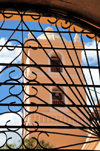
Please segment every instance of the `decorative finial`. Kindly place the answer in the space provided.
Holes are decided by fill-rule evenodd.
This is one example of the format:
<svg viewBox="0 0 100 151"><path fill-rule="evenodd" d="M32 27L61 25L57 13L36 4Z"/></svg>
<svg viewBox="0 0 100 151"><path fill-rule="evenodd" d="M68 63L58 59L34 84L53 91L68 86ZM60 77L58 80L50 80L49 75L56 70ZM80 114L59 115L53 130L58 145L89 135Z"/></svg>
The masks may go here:
<svg viewBox="0 0 100 151"><path fill-rule="evenodd" d="M76 33L74 38L74 42L80 42L80 38L78 34Z"/></svg>

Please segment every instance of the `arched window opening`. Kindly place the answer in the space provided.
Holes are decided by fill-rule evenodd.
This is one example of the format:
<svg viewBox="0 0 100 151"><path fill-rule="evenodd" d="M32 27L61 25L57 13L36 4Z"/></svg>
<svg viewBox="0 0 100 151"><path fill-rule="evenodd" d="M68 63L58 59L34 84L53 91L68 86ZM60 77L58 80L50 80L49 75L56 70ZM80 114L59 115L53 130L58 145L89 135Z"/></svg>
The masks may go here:
<svg viewBox="0 0 100 151"><path fill-rule="evenodd" d="M51 68L51 72L62 72L62 68L58 65L61 65L61 63L59 59L60 58L55 57L57 56L52 56L51 59L51 63L52 67Z"/></svg>
<svg viewBox="0 0 100 151"><path fill-rule="evenodd" d="M55 89L53 89L52 94L52 104L58 104L63 105L64 103L64 97L63 93L59 90Z"/></svg>

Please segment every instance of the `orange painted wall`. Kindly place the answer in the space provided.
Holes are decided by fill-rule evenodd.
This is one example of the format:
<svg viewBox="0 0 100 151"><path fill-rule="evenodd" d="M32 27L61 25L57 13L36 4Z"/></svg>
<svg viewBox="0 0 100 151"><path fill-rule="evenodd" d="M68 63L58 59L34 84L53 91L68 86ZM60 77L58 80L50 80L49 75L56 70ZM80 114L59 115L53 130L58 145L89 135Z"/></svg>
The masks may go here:
<svg viewBox="0 0 100 151"><path fill-rule="evenodd" d="M70 124L80 126L76 122L68 118L66 115L68 115L72 117L78 121L82 123L83 121L79 118L85 119L83 115L76 108L72 109L80 116L78 117L73 113L66 107L60 107L56 109L58 109L64 113L65 114L62 114L54 109L49 107L39 107L37 111L38 113L31 114L24 119L28 122L25 124L34 124L34 121L36 121L41 125L52 125L57 126L55 125L62 126L67 124L63 124L65 123L69 123ZM84 142L85 138L76 137L65 135L64 134L64 133L69 134L73 134L86 135L86 133L80 130L74 130L68 129L70 130L62 129L45 129L45 131L62 133L64 135L57 134L57 135L50 133L49 132L49 137L44 134L41 135L41 139L45 139L45 140L50 142L54 147L65 146L74 143ZM34 62L37 64L45 64L43 65L50 64L50 63L49 59L44 52L43 49L39 49L38 46L39 46L36 41L30 40L32 41L27 41L31 38L33 38L32 35L29 35L29 38L25 40L25 45L31 48L27 48L23 51L31 58L29 58L23 53L22 63L23 62L27 64L34 64ZM50 40L57 53L60 57L64 65L72 65L72 64L68 55L68 53L69 53L73 61L74 65L78 66L79 65L75 52L75 50L70 50L56 49L57 47L62 48L63 48L63 44L61 40L57 36L53 35L57 38L53 39L52 40L52 35L49 35ZM24 74L27 78L32 80L36 78L37 81L41 83L52 83L44 74L41 70L35 67L30 67L25 70L24 69ZM35 95L36 93L35 87L38 91L37 96L42 99L45 100L46 103L51 104L52 104L52 97L50 93L44 88L41 86L34 86L34 82L33 83L33 89L32 86L26 86L25 91L27 93L30 95ZM76 96L74 95L71 91L67 84L72 84L72 83L65 71L63 68L62 74L66 80L67 81L66 87L62 88L67 95L69 97L77 104L79 104L77 98L75 97L77 96L80 100L83 104L82 98L79 95L76 89L73 86L72 88L76 95ZM55 72L51 72L49 68L41 68L53 79L55 83L65 83L63 79L61 77L59 73ZM66 69L75 84L81 84L76 72L75 69L71 69L67 68ZM41 35L38 39L40 46L45 47L51 47L49 43L47 41L42 34L42 38ZM35 96L34 98L30 98L25 102L28 103L33 102L38 104L42 104L41 100L40 102ZM82 96L86 102L86 96L84 90L84 89L79 87L78 89L82 95ZM74 42L75 48L82 48L82 42L78 41ZM54 53L52 49L45 49L46 53L50 56L54 55ZM73 47L71 41L67 41L64 39L66 47L70 47L69 48ZM77 69L77 71L83 83L84 83L84 80L80 69ZM82 65L81 53L82 53L80 49L80 51L76 50L78 56L81 63ZM44 113L47 116L49 116L58 120L63 121L63 122L64 123L58 122L52 119L43 116ZM70 100L66 97L65 98L65 104L71 104ZM37 108L28 107L27 110L29 111L33 111ZM45 86L51 91L52 91L53 86ZM36 132L29 135L29 137L36 136ZM83 146L81 145L77 146L76 145L76 149L79 149ZM23 98L24 100L28 96L24 94ZM68 147L71 149L75 149L74 145L73 147ZM37 47L37 49L32 49L32 47ZM24 116L28 114L24 111ZM28 132L24 131L24 135L28 134L26 133ZM25 83L27 80L24 79ZM37 79L36 77L35 73L36 75L37 73ZM43 114L41 116L39 113ZM35 74L31 73L34 72ZM41 130L43 129L38 129Z"/></svg>
<svg viewBox="0 0 100 151"><path fill-rule="evenodd" d="M86 142L82 147L82 150L100 150L100 140L97 138L88 138L87 137ZM90 135L91 136L93 137L94 136ZM91 143L87 143L88 142L89 142ZM95 141L96 140L98 141ZM91 142L91 141L92 141L93 142Z"/></svg>

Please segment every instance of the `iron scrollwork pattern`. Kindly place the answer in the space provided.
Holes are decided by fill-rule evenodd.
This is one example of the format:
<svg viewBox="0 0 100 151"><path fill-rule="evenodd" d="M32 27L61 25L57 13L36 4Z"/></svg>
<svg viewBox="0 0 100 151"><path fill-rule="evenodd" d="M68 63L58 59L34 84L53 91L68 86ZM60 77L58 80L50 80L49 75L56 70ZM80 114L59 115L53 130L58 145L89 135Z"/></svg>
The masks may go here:
<svg viewBox="0 0 100 151"><path fill-rule="evenodd" d="M48 149L46 148L55 149L81 149L83 145L99 141L100 135L100 103L99 99L100 95L99 89L100 85L99 76L100 71L99 62L99 37L93 33L85 29L77 26L68 15L63 19L46 16L42 13L34 13L34 11L30 10L24 12L16 11L1 10L0 13L0 54L0 137L3 138L0 142L0 148L3 149L7 148L10 149ZM93 72L97 72L97 81L95 81ZM93 65L93 58L90 53L93 53L96 62ZM89 42L86 48L85 42ZM93 48L89 45L93 43Z"/></svg>

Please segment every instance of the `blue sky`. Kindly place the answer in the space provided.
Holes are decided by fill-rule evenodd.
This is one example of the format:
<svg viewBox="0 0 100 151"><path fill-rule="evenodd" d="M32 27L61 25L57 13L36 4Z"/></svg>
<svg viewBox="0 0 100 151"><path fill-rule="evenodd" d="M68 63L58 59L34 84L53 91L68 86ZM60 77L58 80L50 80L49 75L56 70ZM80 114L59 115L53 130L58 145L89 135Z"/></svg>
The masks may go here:
<svg viewBox="0 0 100 151"><path fill-rule="evenodd" d="M5 48L3 48L3 49L0 53L0 63L10 63L21 51L21 49L19 48L17 48L13 51L9 51ZM21 75L21 71L17 68L12 67L7 69L1 73L0 74L0 82L4 82L9 79L9 73L12 78L19 78ZM13 88L10 87L12 86L0 86L0 99L1 101L4 97L5 98L10 95L9 92L9 88L11 88L10 91L13 95L21 92L21 86L16 86ZM11 35L14 32L10 31L0 30L0 45L3 45ZM89 51L91 52L87 52L87 55L89 60L89 64L92 65L97 66L97 56L96 52L95 52ZM83 39L86 44L86 46L85 47L91 50L91 48L95 48L95 41L90 39L87 37L83 36ZM14 97L16 96L10 97L1 102L0 103L9 103L14 102L21 103L20 98L22 98L22 93L17 97L20 97L18 98ZM17 27L19 23L19 21L6 21L3 26L3 28L12 28L12 29ZM39 23L25 22L31 30L34 29L36 29L41 30L38 24ZM92 74L94 78L95 84L99 84L99 77L98 70L91 70ZM22 42L22 33L18 31L16 31L12 37L11 39L17 39L17 40ZM91 79L88 70L84 70L84 72L89 84L91 84ZM9 112L8 107L4 107L0 106L0 113ZM54 28L52 29L56 30L56 27L48 24L41 24L44 30L45 29L48 27L48 26ZM62 34L63 37L68 41L70 41L70 38L68 34ZM11 44L20 46L19 42L14 42L16 41L11 42L11 41L7 44L11 45L13 45ZM83 65L86 65L86 62L83 51L82 54L82 59ZM10 109L13 111L19 111L20 109L20 107L11 107ZM21 57L20 55L19 59L18 57L14 63L20 63ZM30 32L24 32L24 39L28 37L28 33ZM34 31L34 33L36 37L37 37L41 34L37 32L36 34ZM92 94L95 99L95 95L93 91ZM65 30L63 29L59 27L59 30ZM72 34L73 39L75 35L76 34ZM0 68L1 72L3 68L1 66ZM25 25L24 27L23 25L23 29L26 29ZM20 25L18 29L21 29L21 27ZM13 70L13 71L11 74L10 72ZM43 32L40 33L43 34ZM14 81L15 80L11 81L14 82ZM100 91L99 88L98 91ZM98 97L100 97L99 95Z"/></svg>
<svg viewBox="0 0 100 151"><path fill-rule="evenodd" d="M21 49L15 49L15 51L8 51L8 50L4 48L0 53L0 63L10 63L21 51ZM9 79L9 73L13 70L15 70L16 71L10 74L12 75L10 76L15 77L16 74L16 78L21 76L21 71L19 69L15 68L8 68L7 70L0 74L0 82L4 82L4 81ZM3 45L11 35L12 35L13 31L10 31L0 30L0 45ZM96 52L90 52L92 51L88 52L87 51L87 55L89 59L89 64L92 65L97 66L97 56ZM90 48L95 48L95 41L90 39L87 37L83 36L83 40L86 44L86 48L92 49ZM10 28L12 29L17 27L19 23L19 21L6 21L3 26L3 28ZM1 86L0 89L0 94L1 92L0 98L3 98L4 96L8 96L8 92L9 86ZM35 29L37 30L41 30L41 29L38 23L26 22L25 22L31 30ZM11 38L11 39L17 39L17 40L22 42L22 33L20 31L16 31L12 37ZM53 28L55 31L57 30L55 26L47 24L41 24L42 28L45 30L48 26ZM70 38L69 34L63 33L62 32L62 36L68 41L70 41ZM9 45L20 45L19 42L16 42L13 40L13 42L10 41L8 44ZM84 52L82 55L83 61L83 65L87 65L86 62L86 58L85 60ZM20 57L16 59L17 60L13 62L15 63L20 63L21 58L21 54ZM29 32L24 32L24 37L23 39L27 38ZM37 38L40 34L39 32L38 32L34 33ZM65 29L60 28L62 27L57 27L62 31L68 31ZM24 26L26 25L23 25L23 29L28 29ZM72 34L73 39L75 35L76 34ZM21 25L20 25L18 29L21 29ZM2 107L1 113L3 111L4 111ZM15 91L18 87L18 86L17 85ZM40 33L43 34L43 32ZM2 69L1 66L0 69ZM13 90L14 92L14 89L12 89Z"/></svg>
<svg viewBox="0 0 100 151"><path fill-rule="evenodd" d="M9 63L20 53L21 49L15 49L15 51L8 51L8 50L4 48L0 53L0 63L4 62L5 63ZM16 70L14 72L10 74L14 79L14 77L16 78L20 77L21 73L21 71L17 68L11 67L13 68L9 68L1 74L0 75L0 82L3 82L9 79L9 74L12 70ZM10 31L0 30L0 45L3 45L11 35L12 35L13 31ZM97 66L97 59L96 52L91 52L92 51L88 52L87 51L87 55L89 59L89 64L92 65ZM9 93L8 91L10 86L1 86L0 89L0 100L9 95ZM17 27L19 23L19 21L6 21L3 26L3 28L9 28L13 29ZM90 39L87 37L83 36L83 40L86 44L86 48L88 48L90 49L95 47L95 41ZM37 30L41 30L41 29L38 23L26 22L25 22L31 30L35 29ZM11 39L17 39L17 40L22 42L22 33L20 31L16 31L12 37L11 38ZM57 30L55 26L47 24L41 24L43 29L45 30L48 26L53 28L55 31ZM69 34L63 33L62 32L62 36L68 41L70 41L70 37ZM19 89L21 89L20 86L16 86L16 87L11 89L12 93L14 93L18 92ZM16 42L13 40L13 42L10 41L8 44L9 45L20 45L19 42ZM3 111L8 111L7 108L9 107L0 107L0 113L5 112ZM87 65L86 62L84 54L84 52L82 56L83 60L83 65ZM28 37L28 33L30 32L24 32L24 39ZM20 63L21 57L21 56L14 62L15 63ZM12 99L7 99L3 101L3 103L6 102L12 101ZM40 34L39 32L38 32L34 33L37 38ZM68 31L65 29L60 28L62 27L57 27L62 31ZM27 29L23 24L23 28L24 30ZM75 34L73 32L72 36L74 39ZM21 29L21 25L20 25L18 29ZM18 97L21 97L22 99L22 94ZM20 100L19 102L17 98L17 101L19 104ZM16 103L16 99L14 99L15 101ZM87 71L86 76L88 73ZM43 32L40 33L43 34ZM90 54L92 53L92 55Z"/></svg>

